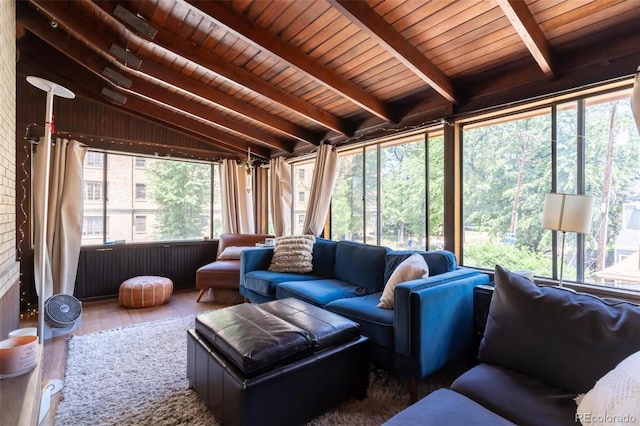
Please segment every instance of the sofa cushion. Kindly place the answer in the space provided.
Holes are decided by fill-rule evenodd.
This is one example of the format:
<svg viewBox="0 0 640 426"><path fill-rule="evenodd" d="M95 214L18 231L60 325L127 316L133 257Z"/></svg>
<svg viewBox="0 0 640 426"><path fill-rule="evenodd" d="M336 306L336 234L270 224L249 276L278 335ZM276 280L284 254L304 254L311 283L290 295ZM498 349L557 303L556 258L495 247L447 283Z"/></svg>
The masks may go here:
<svg viewBox="0 0 640 426"><path fill-rule="evenodd" d="M382 425L389 426L409 426L420 425L431 426L454 425L477 426L490 426L513 425L512 423L462 395L447 389L438 389L416 403L400 412Z"/></svg>
<svg viewBox="0 0 640 426"><path fill-rule="evenodd" d="M347 282L357 287L361 287L367 289L368 293L374 293L382 291L384 286L384 280L385 256L389 249L382 246L368 245L361 243L349 241L339 241L337 245L333 277L341 281Z"/></svg>
<svg viewBox="0 0 640 426"><path fill-rule="evenodd" d="M391 310L381 309L377 307L380 299L381 293L376 293L361 297L336 300L326 305L325 309L350 319L360 324L361 333L369 338L373 342L383 347L394 348L394 312Z"/></svg>
<svg viewBox="0 0 640 426"><path fill-rule="evenodd" d="M452 252L444 250L428 251L404 250L392 250L387 253L385 257L385 263L384 282L386 283L399 264L413 254L417 253L423 256L429 268L429 275L433 276L452 271L456 269L457 263L455 256Z"/></svg>
<svg viewBox="0 0 640 426"><path fill-rule="evenodd" d="M337 241L330 240L316 237L316 241L313 246L312 260L313 270L312 274L328 278L332 278L335 264L335 257L337 245Z"/></svg>
<svg viewBox="0 0 640 426"><path fill-rule="evenodd" d="M267 297L276 298L276 288L278 284L287 281L306 281L322 279L324 277L308 274L301 274L285 273L261 270L247 272L244 276L244 287L254 292Z"/></svg>
<svg viewBox="0 0 640 426"><path fill-rule="evenodd" d="M247 304L241 304L198 315L195 320L195 329L202 337L213 345L242 371L247 377L256 375L264 371L265 367L286 363L285 360L293 360L310 355L312 351L309 333L303 329L269 312L260 309L259 305Z"/></svg>
<svg viewBox="0 0 640 426"><path fill-rule="evenodd" d="M240 267L240 260L218 260L200 267L197 271L196 276L196 288L203 288L230 289L238 289L240 279L240 275L239 271Z"/></svg>
<svg viewBox="0 0 640 426"><path fill-rule="evenodd" d="M491 302L484 335L479 352L479 361L506 367L544 380L574 393L583 393L592 388L597 380L615 367L620 361L640 349L640 306L622 301L606 300L587 294L577 293L569 289L553 287L540 287L523 277L496 266L495 273L496 286Z"/></svg>
<svg viewBox="0 0 640 426"><path fill-rule="evenodd" d="M452 383L451 389L464 395L497 414L519 425L572 425L581 423L576 423L575 415L576 411L575 394L549 384L540 379L505 368L487 364L480 364L464 373Z"/></svg>
<svg viewBox="0 0 640 426"><path fill-rule="evenodd" d="M313 351L315 353L355 340L359 339L361 336L359 325L353 321L323 309L293 298L287 298L259 304L260 309L269 312L282 319L308 332L311 340Z"/></svg>
<svg viewBox="0 0 640 426"><path fill-rule="evenodd" d="M394 305L394 296L395 288L399 283L417 279L429 274L429 268L424 258L419 253L414 253L408 257L397 266L386 283L379 303L377 307L384 309L393 309Z"/></svg>
<svg viewBox="0 0 640 426"><path fill-rule="evenodd" d="M337 299L357 297L365 295L365 290L345 282L333 279L316 279L318 280L296 281L291 280L278 284L276 291L276 299L282 299L292 297L322 307L328 303Z"/></svg>
<svg viewBox="0 0 640 426"><path fill-rule="evenodd" d="M582 397L577 409L578 420L584 420L583 423L598 425L604 425L612 419L619 419L621 423L631 423L632 419L640 420L640 351L630 356L617 365L614 369L598 380L596 384L587 394Z"/></svg>
<svg viewBox="0 0 640 426"><path fill-rule="evenodd" d="M314 235L296 235L294 236L287 236L279 237L275 239L273 254L269 268L270 271L279 272L308 273L312 271L313 267L312 262L312 252L315 239Z"/></svg>

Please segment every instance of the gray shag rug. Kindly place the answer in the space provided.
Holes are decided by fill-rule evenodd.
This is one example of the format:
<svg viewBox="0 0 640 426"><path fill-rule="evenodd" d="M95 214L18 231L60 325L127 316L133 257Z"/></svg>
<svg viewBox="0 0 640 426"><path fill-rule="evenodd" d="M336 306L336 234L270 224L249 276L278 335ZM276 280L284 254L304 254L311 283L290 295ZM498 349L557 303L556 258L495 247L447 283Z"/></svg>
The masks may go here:
<svg viewBox="0 0 640 426"><path fill-rule="evenodd" d="M72 336L68 341L68 356L62 397L55 419L56 425L218 425L216 420L189 384L186 375L186 329L193 327L195 315L146 323L84 335ZM381 424L408 405L408 391L405 382L398 379L391 373L371 367L368 397L362 400L353 399L345 402L311 421L309 425L366 425ZM438 371L419 384L419 399L437 388L449 386L452 380L460 374L462 366Z"/></svg>

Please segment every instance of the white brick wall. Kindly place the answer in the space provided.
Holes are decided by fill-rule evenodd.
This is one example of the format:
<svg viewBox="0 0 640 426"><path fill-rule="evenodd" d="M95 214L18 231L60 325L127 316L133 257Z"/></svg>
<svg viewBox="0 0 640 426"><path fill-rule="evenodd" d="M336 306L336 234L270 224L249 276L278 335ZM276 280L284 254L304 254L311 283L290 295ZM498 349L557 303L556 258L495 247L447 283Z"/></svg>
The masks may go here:
<svg viewBox="0 0 640 426"><path fill-rule="evenodd" d="M16 66L15 33L16 29L15 14L15 2L2 0L0 4L0 57L0 298L4 295L11 286L19 280L19 265L16 261L15 212L16 190L15 176L16 172L16 155L15 151L16 139Z"/></svg>

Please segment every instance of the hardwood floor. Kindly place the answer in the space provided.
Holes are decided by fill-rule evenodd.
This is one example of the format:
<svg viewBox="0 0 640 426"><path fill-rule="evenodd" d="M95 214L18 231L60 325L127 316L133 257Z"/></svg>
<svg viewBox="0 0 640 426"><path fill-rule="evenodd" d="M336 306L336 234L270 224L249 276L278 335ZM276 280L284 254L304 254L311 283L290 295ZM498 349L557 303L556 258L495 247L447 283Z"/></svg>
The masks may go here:
<svg viewBox="0 0 640 426"><path fill-rule="evenodd" d="M177 291L172 296L170 301L163 305L149 308L129 309L120 306L117 299L82 303L82 325L72 333L75 335L79 335L146 322L187 315L224 307L229 305L215 302L209 294L205 294L200 302L196 302L198 289ZM45 341L42 359L42 382L44 387L50 379L64 379L67 354L67 340L70 336L61 336ZM61 398L62 393L58 393L51 397L51 407L40 425L49 426L54 424L55 414ZM37 320L25 320L21 322L21 327L34 326Z"/></svg>

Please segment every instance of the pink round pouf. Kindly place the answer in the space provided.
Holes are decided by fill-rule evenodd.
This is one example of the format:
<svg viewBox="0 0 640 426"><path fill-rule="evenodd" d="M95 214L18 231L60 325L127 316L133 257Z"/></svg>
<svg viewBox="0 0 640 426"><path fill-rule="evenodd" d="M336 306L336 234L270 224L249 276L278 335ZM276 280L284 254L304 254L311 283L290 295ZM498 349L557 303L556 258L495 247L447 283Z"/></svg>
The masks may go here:
<svg viewBox="0 0 640 426"><path fill-rule="evenodd" d="M157 276L138 276L125 281L120 285L119 292L119 303L128 308L140 308L156 306L168 302L173 292L173 283L169 278Z"/></svg>

